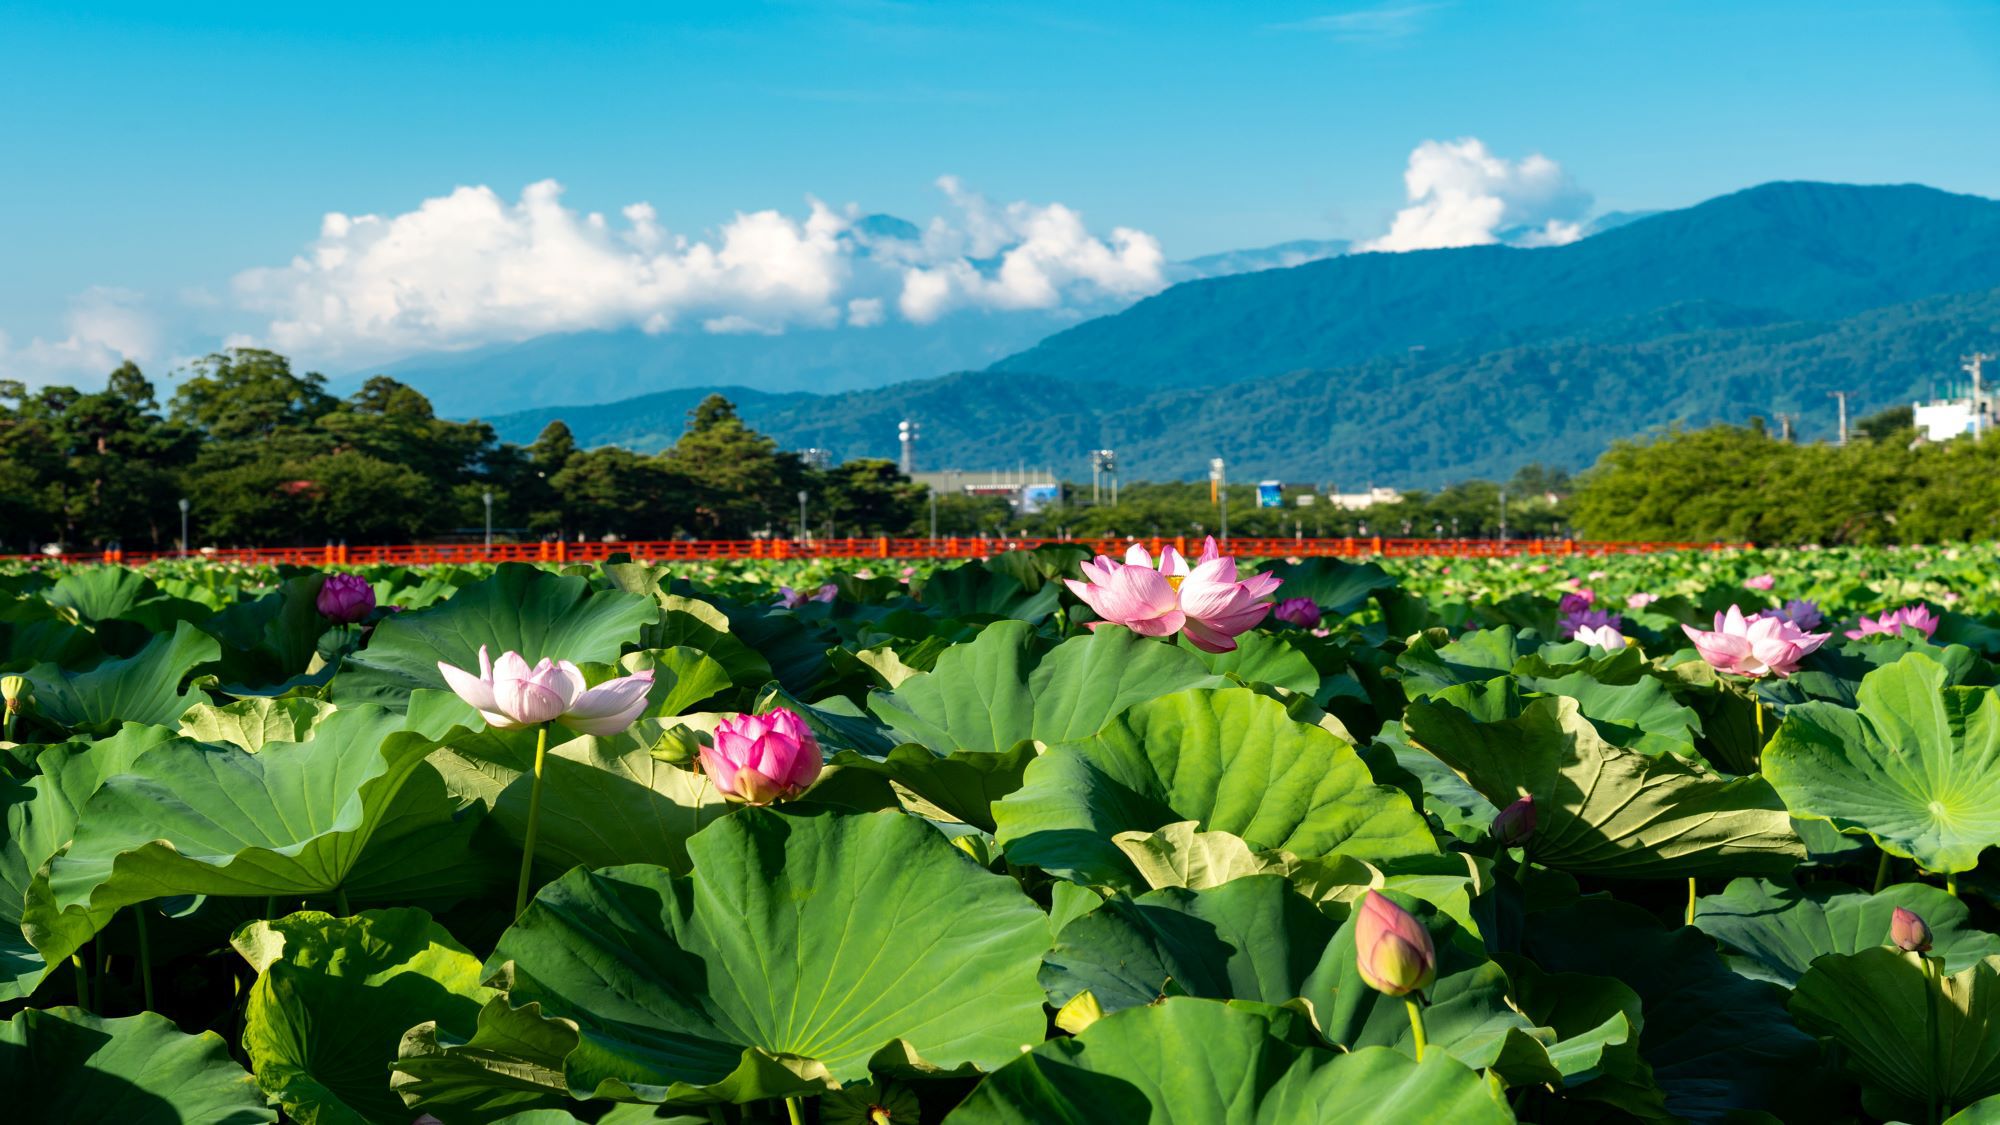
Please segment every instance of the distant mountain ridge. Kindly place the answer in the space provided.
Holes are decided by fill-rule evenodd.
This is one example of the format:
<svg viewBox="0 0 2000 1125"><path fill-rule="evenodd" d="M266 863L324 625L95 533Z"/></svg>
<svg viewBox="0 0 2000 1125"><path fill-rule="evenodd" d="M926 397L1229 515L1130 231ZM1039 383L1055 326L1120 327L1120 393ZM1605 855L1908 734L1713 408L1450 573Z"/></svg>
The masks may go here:
<svg viewBox="0 0 2000 1125"><path fill-rule="evenodd" d="M1496 246L1396 254L1362 254L1175 286L1126 310L1066 329L983 370L831 395L737 394L746 419L792 446L819 445L845 456L894 456L896 421L907 416L924 422L920 464L977 468L1025 461L1079 466L1088 448L1117 447L1128 478L1198 476L1210 456L1225 454L1240 473L1416 485L1503 474L1530 460L1585 467L1609 441L1673 423L1694 425L1776 411L1797 414L1808 435L1831 429L1830 389L1856 390L1861 413L1908 401L1951 372L1961 351L2000 344L2000 202L1925 188L1778 183L1635 220L1570 246L1528 250ZM527 441L549 417L565 416L581 441L657 448L672 439L699 387L589 410L546 409L494 419L503 437Z"/></svg>

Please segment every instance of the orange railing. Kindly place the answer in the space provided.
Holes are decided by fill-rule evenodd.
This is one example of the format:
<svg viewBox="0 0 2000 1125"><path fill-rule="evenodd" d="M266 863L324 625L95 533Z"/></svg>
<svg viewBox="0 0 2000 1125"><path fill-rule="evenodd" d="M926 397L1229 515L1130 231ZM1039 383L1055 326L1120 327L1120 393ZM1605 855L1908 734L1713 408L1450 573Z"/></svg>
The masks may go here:
<svg viewBox="0 0 2000 1125"><path fill-rule="evenodd" d="M1155 553L1170 545L1185 554L1202 549L1199 537L1129 539L1068 539L980 537L902 538L898 537L832 538L803 541L779 539L497 543L488 548L479 544L436 544L300 547L208 548L185 557L176 552L110 551L59 556L66 563L108 562L135 565L184 557L218 562L271 563L328 566L384 564L414 565L514 561L562 563L600 561L618 553L642 560L980 559L1004 551L1056 544L1075 546L1118 557L1135 541ZM1420 557L1594 556L1740 548L1751 544L1711 542L1611 542L1562 539L1440 539L1375 537L1332 538L1234 537L1221 544L1224 553L1245 557ZM10 556L19 560L55 558L39 556Z"/></svg>

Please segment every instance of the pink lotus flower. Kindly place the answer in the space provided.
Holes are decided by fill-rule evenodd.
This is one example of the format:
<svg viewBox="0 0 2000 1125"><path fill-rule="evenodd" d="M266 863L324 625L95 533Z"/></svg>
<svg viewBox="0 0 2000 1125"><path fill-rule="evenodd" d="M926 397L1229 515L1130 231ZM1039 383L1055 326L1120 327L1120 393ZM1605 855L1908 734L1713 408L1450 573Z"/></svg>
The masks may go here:
<svg viewBox="0 0 2000 1125"><path fill-rule="evenodd" d="M1747 578L1743 584L1745 588L1760 591L1768 591L1775 587L1775 578L1772 574L1766 573Z"/></svg>
<svg viewBox="0 0 2000 1125"><path fill-rule="evenodd" d="M649 670L611 680L590 689L575 663L546 659L531 667L518 652L507 651L496 662L490 659L485 645L479 650L479 676L440 661L437 667L452 690L481 713L489 725L502 730L559 721L578 733L602 737L618 734L630 727L644 709L654 674Z"/></svg>
<svg viewBox="0 0 2000 1125"><path fill-rule="evenodd" d="M352 624L363 620L375 609L376 599L371 584L357 575L341 573L328 576L323 583L316 598L316 608L321 615L336 624Z"/></svg>
<svg viewBox="0 0 2000 1125"><path fill-rule="evenodd" d="M1591 646L1615 652L1626 647L1627 641L1616 625L1608 624L1594 627L1585 626L1576 630L1574 639Z"/></svg>
<svg viewBox="0 0 2000 1125"><path fill-rule="evenodd" d="M1226 652L1236 648L1234 637L1258 624L1271 609L1271 594L1282 581L1275 575L1261 574L1239 581L1234 557L1221 557L1211 536L1197 565L1190 569L1185 558L1172 548L1165 548L1157 565L1142 545L1132 544L1122 564L1104 555L1080 565L1086 581L1064 580L1069 589L1094 610L1104 622L1120 624L1143 635L1164 637L1183 632L1194 645L1208 652Z"/></svg>
<svg viewBox="0 0 2000 1125"><path fill-rule="evenodd" d="M1640 610L1658 600L1660 595L1650 592L1640 592L1629 595L1626 599L1627 609Z"/></svg>
<svg viewBox="0 0 2000 1125"><path fill-rule="evenodd" d="M809 595L787 586L780 585L780 596L776 604L783 608L797 608L809 602L831 603L837 597L838 589L837 584L827 583L819 587L817 591Z"/></svg>
<svg viewBox="0 0 2000 1125"><path fill-rule="evenodd" d="M703 770L721 793L730 799L760 806L796 796L815 783L823 768L823 756L815 736L796 712L783 708L761 715L746 714L724 719L715 729L712 745L704 745L699 752Z"/></svg>
<svg viewBox="0 0 2000 1125"><path fill-rule="evenodd" d="M1714 631L1702 631L1686 625L1681 626L1704 660L1719 671L1759 678L1770 675L1782 678L1790 675L1804 657L1820 647L1830 637L1829 633L1809 634L1790 621L1772 617L1746 618L1737 606L1732 605L1727 612L1716 614Z"/></svg>
<svg viewBox="0 0 2000 1125"><path fill-rule="evenodd" d="M1587 586L1572 592L1562 594L1559 600L1558 611L1560 615L1567 616L1584 612L1591 607L1595 599L1595 592Z"/></svg>
<svg viewBox="0 0 2000 1125"><path fill-rule="evenodd" d="M1318 626L1323 618L1319 606L1309 598L1300 597L1287 599L1278 602L1272 610L1272 616L1279 620L1301 628L1312 629Z"/></svg>
<svg viewBox="0 0 2000 1125"><path fill-rule="evenodd" d="M1367 985L1389 996L1401 996L1427 988L1435 979L1435 948L1428 930L1408 911L1377 892L1368 891L1355 915L1355 936L1358 972Z"/></svg>
<svg viewBox="0 0 2000 1125"><path fill-rule="evenodd" d="M1864 616L1857 621L1857 628L1845 631L1846 638L1858 640L1872 635L1900 636L1905 627L1918 629L1928 638L1934 636L1940 622L1927 606L1920 604L1887 612L1873 619Z"/></svg>

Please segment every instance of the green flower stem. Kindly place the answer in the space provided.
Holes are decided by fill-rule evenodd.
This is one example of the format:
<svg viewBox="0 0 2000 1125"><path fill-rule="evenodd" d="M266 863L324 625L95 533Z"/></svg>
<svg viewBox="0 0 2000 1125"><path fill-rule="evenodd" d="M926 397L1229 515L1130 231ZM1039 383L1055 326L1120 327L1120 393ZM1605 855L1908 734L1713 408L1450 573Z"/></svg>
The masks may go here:
<svg viewBox="0 0 2000 1125"><path fill-rule="evenodd" d="M1695 920L1697 904L1697 887L1695 877L1689 877L1687 881L1688 885L1688 895L1685 916L1685 924L1691 927L1695 924Z"/></svg>
<svg viewBox="0 0 2000 1125"><path fill-rule="evenodd" d="M538 727L530 799L516 899L516 918L524 915L528 902L543 782L543 773L548 734L547 723Z"/></svg>
<svg viewBox="0 0 2000 1125"><path fill-rule="evenodd" d="M1415 1057L1418 1062L1422 1061L1426 1044L1425 1033L1418 999L1414 995L1405 996L1406 1009L1412 1026Z"/></svg>
<svg viewBox="0 0 2000 1125"><path fill-rule="evenodd" d="M727 1120L720 1105L711 1103L708 1107L708 1115L712 1125L727 1125Z"/></svg>
<svg viewBox="0 0 2000 1125"><path fill-rule="evenodd" d="M1890 855L1885 851L1881 851L1873 887L1873 893L1879 893L1886 887L1890 871Z"/></svg>
<svg viewBox="0 0 2000 1125"><path fill-rule="evenodd" d="M1761 758L1761 753L1766 743L1764 716L1764 707L1754 694L1754 688L1749 699L1752 705L1756 731L1757 755Z"/></svg>
<svg viewBox="0 0 2000 1125"><path fill-rule="evenodd" d="M90 1012L88 981L88 973L80 951L71 954L70 959L74 972L78 1007Z"/></svg>
<svg viewBox="0 0 2000 1125"><path fill-rule="evenodd" d="M803 1119L801 1099L796 1096L786 1097L785 1102L790 1125L803 1125Z"/></svg>
<svg viewBox="0 0 2000 1125"><path fill-rule="evenodd" d="M1938 1001L1941 989L1937 984L1937 967L1932 958L1920 953L1925 978L1924 982L1927 1036L1927 1058L1928 1062L1927 1125L1938 1125L1941 1120L1938 1102L1941 1069L1938 1056Z"/></svg>
<svg viewBox="0 0 2000 1125"><path fill-rule="evenodd" d="M336 887L334 893L338 914L342 917L352 916L347 895L343 885Z"/></svg>
<svg viewBox="0 0 2000 1125"><path fill-rule="evenodd" d="M1952 898L1958 898L1957 880L1955 872L1947 872L1945 875L1945 890Z"/></svg>
<svg viewBox="0 0 2000 1125"><path fill-rule="evenodd" d="M147 904L142 902L132 907L136 931L144 1008L149 1011L155 1010L154 987L150 954L150 945L146 912Z"/></svg>

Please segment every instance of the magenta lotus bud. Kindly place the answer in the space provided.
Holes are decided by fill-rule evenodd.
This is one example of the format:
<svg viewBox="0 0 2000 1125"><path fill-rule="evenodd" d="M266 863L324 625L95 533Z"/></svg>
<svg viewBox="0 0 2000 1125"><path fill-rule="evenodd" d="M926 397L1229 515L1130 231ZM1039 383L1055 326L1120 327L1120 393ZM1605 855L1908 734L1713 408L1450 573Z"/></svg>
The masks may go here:
<svg viewBox="0 0 2000 1125"><path fill-rule="evenodd" d="M1356 966L1365 984L1389 996L1401 996L1427 988L1436 979L1435 948L1428 930L1409 912L1380 893L1368 891L1355 915Z"/></svg>
<svg viewBox="0 0 2000 1125"><path fill-rule="evenodd" d="M1489 834L1503 847L1509 848L1523 845L1531 838L1536 826L1536 810L1532 796L1522 796L1497 814L1490 825Z"/></svg>
<svg viewBox="0 0 2000 1125"><path fill-rule="evenodd" d="M781 707L763 715L746 714L724 719L715 729L712 744L701 747L700 755L704 772L724 797L756 806L798 796L817 780L823 767L823 756L815 736L797 713Z"/></svg>
<svg viewBox="0 0 2000 1125"><path fill-rule="evenodd" d="M1301 628L1310 629L1319 626L1322 620L1322 613L1318 605L1310 598L1300 597L1287 599L1278 602L1272 611L1272 616L1279 620Z"/></svg>
<svg viewBox="0 0 2000 1125"><path fill-rule="evenodd" d="M316 607L321 615L336 624L353 624L366 618L376 608L376 598L372 586L358 575L340 573L328 576L323 583L317 596Z"/></svg>
<svg viewBox="0 0 2000 1125"><path fill-rule="evenodd" d="M1904 952L1924 953L1932 949L1932 931L1923 918L1914 912L1899 906L1894 909L1890 929L1890 941Z"/></svg>

